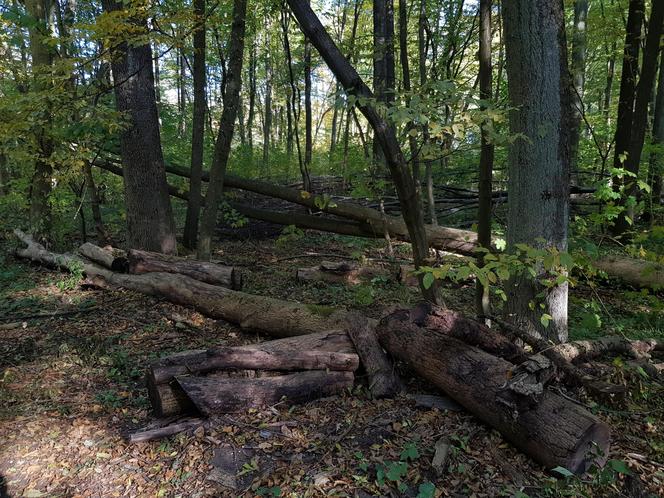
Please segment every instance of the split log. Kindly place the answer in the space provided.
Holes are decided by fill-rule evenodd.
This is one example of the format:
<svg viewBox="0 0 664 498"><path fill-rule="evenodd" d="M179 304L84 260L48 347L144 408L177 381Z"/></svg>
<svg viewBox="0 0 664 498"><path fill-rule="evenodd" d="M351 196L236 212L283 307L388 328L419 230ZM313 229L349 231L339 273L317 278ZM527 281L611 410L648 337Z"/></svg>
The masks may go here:
<svg viewBox="0 0 664 498"><path fill-rule="evenodd" d="M222 413L242 412L250 408L260 408L276 404L285 398L289 404L306 402L321 397L340 393L347 389L352 388L354 379L353 373L348 371L308 371L274 377L251 379L213 379L205 377L194 377L180 376L176 377L178 384L196 406L200 413L207 416Z"/></svg>
<svg viewBox="0 0 664 498"><path fill-rule="evenodd" d="M403 386L393 364L381 347L375 334L375 325L369 322L367 318L358 313L348 313L345 330L352 341L358 354L361 359L367 373L369 382L369 391L374 398L392 397L400 392Z"/></svg>
<svg viewBox="0 0 664 498"><path fill-rule="evenodd" d="M155 416L160 417L165 417L185 414L192 411L192 406L190 401L174 381L174 376L163 375L167 367L171 372L180 374L182 370L175 368L181 366L194 365L208 359L206 350L195 350L176 353L167 357L157 360L151 365L146 374L146 382L149 397ZM348 355L355 353L353 345L346 333L341 330L336 330L265 342L237 348L250 351L258 348L263 352L281 354L287 354L296 351L302 351L313 350Z"/></svg>
<svg viewBox="0 0 664 498"><path fill-rule="evenodd" d="M100 247L91 243L87 242L78 247L79 253L91 261L111 270L118 271L126 271L126 255L123 251L109 247Z"/></svg>
<svg viewBox="0 0 664 498"><path fill-rule="evenodd" d="M452 397L478 418L502 433L508 441L535 460L549 468L561 466L581 475L595 462L603 464L608 454L610 439L609 427L582 407L549 391L544 392L538 405L522 412L516 412L495 400L505 382L512 365L506 361L437 331L423 328L409 320L408 313L401 311L382 319L377 329L378 338L388 352L410 365L416 372Z"/></svg>
<svg viewBox="0 0 664 498"><path fill-rule="evenodd" d="M611 277L617 278L627 283L636 287L647 287L657 290L664 289L664 264L631 258L615 256L610 256L598 260L593 263L595 267L605 272Z"/></svg>
<svg viewBox="0 0 664 498"><path fill-rule="evenodd" d="M207 316L234 323L245 329L259 331L275 337L288 337L308 334L316 332L339 329L343 323L345 312L266 297L253 295L198 281L184 275L158 272L134 275L116 273L71 255L52 253L20 231L15 231L16 235L28 246L16 252L17 256L49 266L67 271L83 271L94 284L100 287L108 286L127 289L145 294L164 298L173 303L192 307Z"/></svg>
<svg viewBox="0 0 664 498"><path fill-rule="evenodd" d="M296 279L299 281L318 281L337 284L357 285L377 277L381 277L395 280L398 278L396 272L392 274L386 269L381 267L361 266L354 262L345 261L339 262L335 262L323 261L319 266L304 268L299 268L296 272Z"/></svg>
<svg viewBox="0 0 664 498"><path fill-rule="evenodd" d="M128 269L129 273L138 274L161 272L179 274L187 276L205 283L226 287L235 290L240 290L242 286L242 274L238 269L209 262L194 260L147 251L132 249L127 254L129 264Z"/></svg>

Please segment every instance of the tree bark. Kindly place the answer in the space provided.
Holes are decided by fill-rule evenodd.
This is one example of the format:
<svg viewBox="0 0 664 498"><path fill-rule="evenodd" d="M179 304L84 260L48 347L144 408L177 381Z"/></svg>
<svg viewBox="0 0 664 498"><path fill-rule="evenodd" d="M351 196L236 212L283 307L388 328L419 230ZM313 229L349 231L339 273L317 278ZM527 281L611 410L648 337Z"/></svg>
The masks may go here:
<svg viewBox="0 0 664 498"><path fill-rule="evenodd" d="M350 313L347 317L347 322L344 329L352 341L365 369L368 376L368 390L375 399L395 396L404 388L392 362L383 350L375 334L375 324L370 323L367 318L357 313Z"/></svg>
<svg viewBox="0 0 664 498"><path fill-rule="evenodd" d="M659 76L653 122L652 140L653 148L650 158L649 169L651 192L650 211L655 206L660 204L661 200L663 183L662 178L664 175L664 79L664 50L660 55L660 63Z"/></svg>
<svg viewBox="0 0 664 498"><path fill-rule="evenodd" d="M413 180L393 129L371 103L373 95L356 71L349 63L336 46L325 29L309 6L296 0L289 0L288 2L304 33L316 48L336 77L348 93L361 99L358 106L371 125L384 153L399 199L401 208L413 250L415 267L425 266L430 263L426 231L421 210L419 197ZM425 298L433 303L440 300L437 285L426 288L420 281L420 288Z"/></svg>
<svg viewBox="0 0 664 498"><path fill-rule="evenodd" d="M131 247L173 254L177 251L174 220L169 198L161 146L158 114L156 105L151 47L149 43L135 44L123 39L112 51L113 58L112 65L117 110L129 116L129 126L120 132L120 145L124 174L125 201L127 224L127 243ZM104 11L111 13L123 10L123 5L115 0L102 0ZM144 19L134 19L137 30L148 32Z"/></svg>
<svg viewBox="0 0 664 498"><path fill-rule="evenodd" d="M312 85L311 44L305 35L304 46L304 69L305 91L305 147L304 160L303 164L304 168L301 172L304 191L311 191L311 183L309 175L312 159L313 144L312 133L312 101L311 99Z"/></svg>
<svg viewBox="0 0 664 498"><path fill-rule="evenodd" d="M202 217L197 252L198 260L210 260L212 240L217 223L218 208L222 198L227 165L230 154L236 118L239 105L239 97L241 86L241 77L243 58L247 0L234 0L233 19L230 38L229 58L230 62L226 79L226 90L224 98L224 105L217 138L215 145L213 160L210 172L210 181L206 195L205 204Z"/></svg>
<svg viewBox="0 0 664 498"><path fill-rule="evenodd" d="M489 124L488 120L481 128L481 142L478 189L479 204L478 209L478 246L487 250L491 250L492 177L493 173L494 146L490 141L488 128ZM478 56L480 65L479 74L480 99L484 102L484 110L493 96L491 51L492 31L491 17L492 0L480 0L480 35ZM487 315L491 314L489 286L482 285L478 278L476 285L475 303L478 315ZM478 256L478 267L484 267L484 253L480 252Z"/></svg>
<svg viewBox="0 0 664 498"><path fill-rule="evenodd" d="M49 21L53 4L51 0L26 0L25 5L28 14L32 18L29 29L30 48L32 60L33 86L34 91L46 102L36 122L43 121L42 125L37 126L34 131L37 150L34 169L29 192L29 222L30 228L35 234L44 235L51 229L51 211L49 201L52 185L52 178L53 168L50 160L54 147L50 128L52 118L48 92L53 83L50 74L53 61L53 50L49 43L51 39Z"/></svg>
<svg viewBox="0 0 664 498"><path fill-rule="evenodd" d="M657 290L664 288L664 264L660 263L625 257L609 256L598 260L592 263L595 267L607 273L609 276L618 278L623 281L638 288L648 287Z"/></svg>
<svg viewBox="0 0 664 498"><path fill-rule="evenodd" d="M77 249L79 253L91 261L101 265L106 268L116 271L117 266L113 263L118 259L118 255L111 250L86 242Z"/></svg>
<svg viewBox="0 0 664 498"><path fill-rule="evenodd" d="M183 234L183 245L190 249L195 249L197 245L199 220L201 205L201 180L203 165L203 160L206 106L207 99L206 92L206 65L205 61L206 53L206 0L194 0L193 3L196 26L193 36L193 105L192 128L191 157L191 172L189 190L189 197Z"/></svg>
<svg viewBox="0 0 664 498"><path fill-rule="evenodd" d="M583 474L595 460L602 464L607 458L610 440L609 427L580 406L548 391L544 391L538 404L525 411L514 411L512 407L502 405L499 401L499 395L507 380L507 374L513 368L510 363L444 334L420 327L398 313L382 320L377 330L379 340L383 347L394 356L404 361L420 375L444 391L482 421L501 432L504 437L522 451L538 462L549 468L561 466L577 474ZM595 457L598 448L601 456Z"/></svg>
<svg viewBox="0 0 664 498"><path fill-rule="evenodd" d="M383 267L361 266L353 262L349 262L345 261L337 263L323 261L319 266L304 268L299 268L296 273L296 279L299 281L318 281L337 284L355 285L368 282L377 277L386 278L393 280L398 280L398 272L391 273Z"/></svg>
<svg viewBox="0 0 664 498"><path fill-rule="evenodd" d="M320 371L308 371L273 377L250 379L201 378L181 376L176 378L181 388L192 401L200 413L207 416L222 413L244 412L249 408L259 408L277 404L285 398L288 405L306 402L320 397L338 394L353 386L354 377L352 372Z"/></svg>
<svg viewBox="0 0 664 498"><path fill-rule="evenodd" d="M509 92L512 109L510 113L510 130L512 134L523 134L524 138L512 143L509 150L508 246L512 248L519 243L542 247L552 247L562 251L567 250L567 231L569 207L569 87L562 3L557 0L538 2L520 0L503 4L503 18L505 27ZM567 313L568 287L566 282L546 291L535 279L524 275L515 277L508 286L507 315L521 328L556 342L565 342L567 338ZM544 312L552 317L548 327L541 325L539 301L535 296L544 291ZM537 300L534 312L529 304Z"/></svg>
<svg viewBox="0 0 664 498"><path fill-rule="evenodd" d="M98 241L102 245L106 243L109 237L104 225L101 213L99 196L92 172L92 167L90 162L86 161L83 167L84 173L86 191L90 201L90 205L96 233Z"/></svg>

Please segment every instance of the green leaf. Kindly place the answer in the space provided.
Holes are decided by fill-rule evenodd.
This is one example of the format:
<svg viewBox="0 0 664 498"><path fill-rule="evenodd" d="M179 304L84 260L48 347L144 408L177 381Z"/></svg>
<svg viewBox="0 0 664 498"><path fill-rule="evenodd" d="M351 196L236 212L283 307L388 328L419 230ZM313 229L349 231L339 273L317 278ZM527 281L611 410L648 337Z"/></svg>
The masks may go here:
<svg viewBox="0 0 664 498"><path fill-rule="evenodd" d="M400 460L414 460L419 458L419 453L416 444L411 442L406 445L400 456Z"/></svg>
<svg viewBox="0 0 664 498"><path fill-rule="evenodd" d="M556 472L564 477L572 477L574 474L572 472L565 468L560 466L558 466L554 468L553 467L552 472Z"/></svg>
<svg viewBox="0 0 664 498"><path fill-rule="evenodd" d="M389 480L394 482L399 481L406 475L407 471L407 464L404 462L395 462L390 464L387 471L386 476Z"/></svg>
<svg viewBox="0 0 664 498"><path fill-rule="evenodd" d="M434 277L432 273L425 273L422 280L422 283L425 289L428 289L433 285L434 281Z"/></svg>
<svg viewBox="0 0 664 498"><path fill-rule="evenodd" d="M544 313L540 318L540 321L542 325L546 328L548 327L549 323L552 319L552 316L548 314Z"/></svg>
<svg viewBox="0 0 664 498"><path fill-rule="evenodd" d="M625 475L631 475L632 472L625 461L612 459L608 461L610 468L616 472Z"/></svg>
<svg viewBox="0 0 664 498"><path fill-rule="evenodd" d="M426 482L419 485L417 497L415 498L433 498L435 495L436 487L430 482Z"/></svg>

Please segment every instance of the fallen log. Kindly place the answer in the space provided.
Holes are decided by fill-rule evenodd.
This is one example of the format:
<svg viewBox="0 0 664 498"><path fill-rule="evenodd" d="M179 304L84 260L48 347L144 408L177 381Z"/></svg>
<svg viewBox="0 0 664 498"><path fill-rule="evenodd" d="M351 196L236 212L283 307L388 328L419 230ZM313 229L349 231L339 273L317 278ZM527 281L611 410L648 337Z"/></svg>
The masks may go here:
<svg viewBox="0 0 664 498"><path fill-rule="evenodd" d="M123 271L123 268L126 268L126 264L125 253L117 249L113 249L108 247L103 248L88 242L86 242L77 249L79 253L91 261L111 270L118 271ZM124 261L125 262L121 265L120 261Z"/></svg>
<svg viewBox="0 0 664 498"><path fill-rule="evenodd" d="M335 262L323 261L320 265L312 267L300 268L296 271L296 280L301 281L325 282L337 284L356 285L363 283L369 282L374 278L380 277L392 280L398 279L396 272L390 272L386 269L381 267L361 266L354 262L345 261L339 262Z"/></svg>
<svg viewBox="0 0 664 498"><path fill-rule="evenodd" d="M352 341L365 369L368 376L370 393L375 398L391 397L397 394L402 390L403 386L393 364L381 347L375 335L375 324L370 323L368 319L359 313L349 313L347 317L347 323L344 329Z"/></svg>
<svg viewBox="0 0 664 498"><path fill-rule="evenodd" d="M212 318L222 319L238 325L244 329L259 331L275 337L290 337L341 328L346 312L281 300L269 297L253 295L198 281L184 275L159 272L134 275L117 273L87 262L75 256L50 252L18 229L15 234L28 246L16 252L17 256L42 264L67 271L83 271L91 282L100 287L108 286L136 291L144 294L162 297L173 303L191 307Z"/></svg>
<svg viewBox="0 0 664 498"><path fill-rule="evenodd" d="M207 416L222 413L231 413L244 411L250 408L259 408L277 404L285 397L289 404L300 403L321 397L340 393L353 386L354 377L351 371L308 371L274 377L251 379L220 379L216 378L179 376L175 378L181 388L192 401L200 413Z"/></svg>
<svg viewBox="0 0 664 498"><path fill-rule="evenodd" d="M382 320L377 328L378 338L386 350L409 365L420 375L445 392L481 420L502 433L504 437L522 451L548 468L559 466L581 475L595 462L601 465L606 461L610 442L609 427L582 407L549 391L544 392L538 404L530 409L516 412L497 401L496 397L507 379L507 372L511 371L512 365L506 361L440 332L421 327L409 320L409 313L401 311L392 314Z"/></svg>
<svg viewBox="0 0 664 498"><path fill-rule="evenodd" d="M165 372L181 374L182 370L176 367L185 367L206 361L208 357L206 349L180 352L155 361L149 368L146 374L146 382L149 397L155 416L160 417L165 417L186 414L193 408L188 398L184 396L178 385L173 382L174 376L165 375ZM295 351L313 351L335 353L345 355L350 355L355 353L354 345L343 330L335 330L270 341L238 348L251 351L258 348L263 352L286 355Z"/></svg>
<svg viewBox="0 0 664 498"><path fill-rule="evenodd" d="M664 340L652 339L629 340L619 336L608 336L597 339L577 341L556 345L552 349L558 353L561 357L570 362L582 361L595 359L610 354L620 354L628 356L638 360L649 358L651 352L656 351L664 351Z"/></svg>
<svg viewBox="0 0 664 498"><path fill-rule="evenodd" d="M128 266L128 273L139 274L159 272L181 274L206 283L225 287L239 291L242 287L242 274L238 269L214 263L194 260L147 251L131 249L127 252Z"/></svg>
<svg viewBox="0 0 664 498"><path fill-rule="evenodd" d="M664 289L664 264L626 257L610 256L598 260L592 263L596 268L605 272L611 277L617 278L627 283L636 287L647 287L657 290Z"/></svg>

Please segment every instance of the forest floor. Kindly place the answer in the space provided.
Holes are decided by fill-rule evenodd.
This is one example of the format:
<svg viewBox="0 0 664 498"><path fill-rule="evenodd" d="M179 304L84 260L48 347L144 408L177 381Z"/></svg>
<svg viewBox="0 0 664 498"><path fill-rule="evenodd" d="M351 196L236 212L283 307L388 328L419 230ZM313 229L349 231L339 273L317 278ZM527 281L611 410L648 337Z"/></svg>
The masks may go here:
<svg viewBox="0 0 664 498"><path fill-rule="evenodd" d="M192 310L132 292L82 289L72 277L20 262L7 255L0 262L0 324L19 322L18 328L0 328L0 497L321 496L472 496L664 496L664 387L617 361L606 363L605 376L630 386L630 396L623 406L598 406L582 396L578 399L611 425L613 435L609 471L557 480L465 411L416 408L413 399L405 395L391 400L371 400L361 385L350 393L291 407L284 404L218 419L220 424L155 442L127 444L125 434L152 422L142 375L149 360L179 350L256 342L268 339L244 332L225 322L208 319ZM338 285L297 283L294 276L296 266L312 266L335 255L356 259L363 256L384 257L383 243L309 234L302 236L222 242L216 259L245 269L245 291L322 305L352 307L376 317L389 305L409 306L417 301L417 292L390 280L351 288ZM664 336L664 313L653 305L658 297L603 285L596 292L582 284L573 290L571 308L573 338L620 332L633 337ZM473 285L450 285L444 288L449 307L472 315ZM451 445L446 470L439 476L430 465L435 445L442 437ZM424 382L402 369L409 393L432 392ZM243 454L244 464L231 475L225 474L223 461L234 452ZM237 490L222 486L228 479L235 480Z"/></svg>

